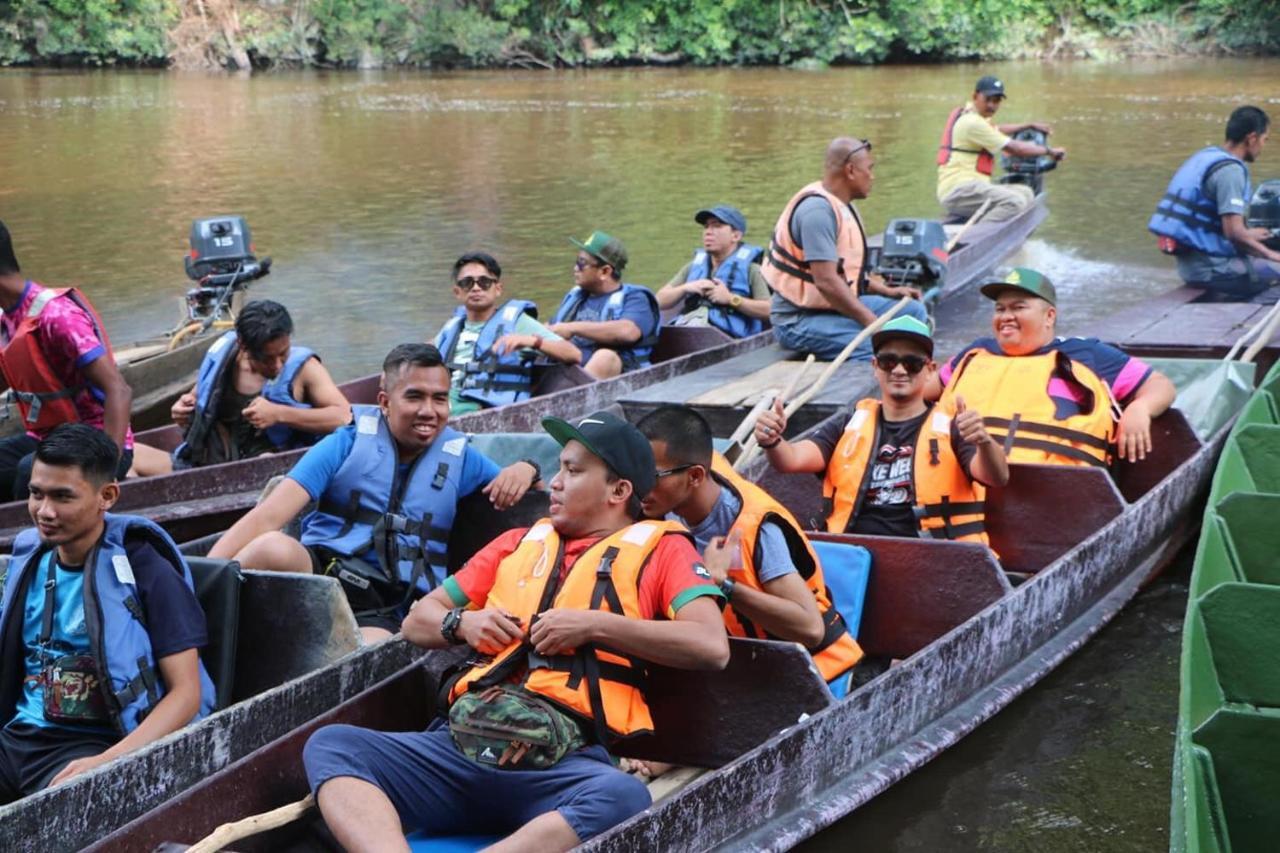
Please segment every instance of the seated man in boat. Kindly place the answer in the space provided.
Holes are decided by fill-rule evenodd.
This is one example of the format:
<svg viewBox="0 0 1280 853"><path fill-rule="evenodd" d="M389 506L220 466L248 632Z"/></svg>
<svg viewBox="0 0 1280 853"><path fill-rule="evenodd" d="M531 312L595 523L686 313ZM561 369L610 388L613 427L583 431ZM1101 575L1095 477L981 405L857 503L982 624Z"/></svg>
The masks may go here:
<svg viewBox="0 0 1280 853"><path fill-rule="evenodd" d="M683 267L655 294L659 307L665 310L681 305L681 312L672 320L672 325L711 326L734 338L748 337L763 330L770 313L770 290L759 265L763 251L760 247L742 242L747 226L746 219L739 210L727 204L697 211L693 220L703 227L702 248L695 252L692 260Z"/></svg>
<svg viewBox="0 0 1280 853"><path fill-rule="evenodd" d="M866 269L867 246L865 232L853 200L867 198L872 188L874 161L869 141L845 137L833 140L826 151L823 180L808 184L793 196L777 221L762 271L773 292L770 315L778 342L788 349L813 353L821 360L833 360L856 335L905 295L920 297L917 288L889 285ZM927 309L916 299L906 305L899 314L927 320ZM857 348L850 358L865 361L872 355L869 341Z"/></svg>
<svg viewBox="0 0 1280 853"><path fill-rule="evenodd" d="M25 498L34 454L39 441L62 423L84 423L103 431L115 444L119 453L118 475L123 476L131 468L134 438L129 425L132 391L120 373L101 319L84 295L74 288L49 289L23 276L7 228L0 222L0 348L0 371L15 396L25 432L0 440L0 503Z"/></svg>
<svg viewBox="0 0 1280 853"><path fill-rule="evenodd" d="M570 239L579 249L574 272L575 286L566 294L553 319L550 330L570 340L582 352L582 365L589 374L598 379L608 378L649 365L649 357L658 337L660 314L654 295L646 286L621 282L621 275L628 262L628 255L621 241L597 230L584 242Z"/></svg>
<svg viewBox="0 0 1280 853"><path fill-rule="evenodd" d="M5 804L78 775L142 747L213 711L215 693L197 650L207 643L205 616L195 596L190 570L167 534L152 522L140 517L106 514L120 495L116 480L119 449L102 431L83 424L65 424L54 428L35 450L28 503L35 527L18 534L5 578L0 615L0 722L0 804Z"/></svg>
<svg viewBox="0 0 1280 853"><path fill-rule="evenodd" d="M732 568L708 560L713 579L725 597L724 619L730 635L796 641L809 649L819 669L838 697L848 693L848 676L863 654L831 602L820 563L800 524L789 511L758 486L738 475L723 456L713 452L712 430L701 414L686 406L668 404L645 416L637 426L650 442L658 468L655 488L644 498L644 513L651 518L664 518L686 524L703 554L715 545L737 551Z"/></svg>
<svg viewBox="0 0 1280 853"><path fill-rule="evenodd" d="M550 518L500 535L411 610L403 625L404 637L427 649L467 643L476 655L451 685L449 721L437 719L423 732L384 733L345 725L323 727L312 736L303 751L307 774L328 827L347 850L405 850L405 830L419 830L432 835L507 835L503 849L548 851L568 849L612 827L651 804L645 784L614 767L607 750L614 741L653 728L642 680L634 677L643 660L686 669L722 669L730 656L716 590L684 528L675 522L642 520L640 498L654 486L655 467L649 444L633 426L602 411L572 424L551 417L543 420L544 427L562 446L559 472L551 482ZM546 721L531 728L558 733L549 747L534 746L501 726L515 719Z"/></svg>
<svg viewBox="0 0 1280 853"><path fill-rule="evenodd" d="M1056 337L1056 289L1039 271L1016 267L1007 274L985 283L980 291L994 302L993 337L981 338L966 347L930 378L929 399L940 397L943 409L953 410L961 398L982 414L994 440L1005 447L1009 462L1105 466L1114 454L1133 463L1152 451L1151 421L1171 406L1177 393L1169 379L1138 359L1095 339ZM1117 422L1116 408L1123 410Z"/></svg>
<svg viewBox="0 0 1280 853"><path fill-rule="evenodd" d="M536 303L512 298L499 307L497 301L503 297L502 270L496 259L485 253L477 252L463 255L453 265L454 297L461 304L433 340L451 371L450 407L454 415L526 400L531 394L533 359L540 354L559 362L576 365L580 363L582 354L578 348L538 322Z"/></svg>
<svg viewBox="0 0 1280 853"><path fill-rule="evenodd" d="M271 493L227 531L210 551L211 557L234 558L249 569L325 573L339 578L366 641L372 642L395 633L412 599L442 583L446 574L446 547L458 500L480 490L501 510L515 504L541 477L536 462L517 462L502 469L470 445L466 436L448 427L450 377L438 350L430 344L401 344L386 356L377 406L354 406L354 422L327 436L308 451ZM301 519L301 542L280 530L314 501L318 506Z"/></svg>
<svg viewBox="0 0 1280 853"><path fill-rule="evenodd" d="M1044 146L1010 137L1029 127L1048 135L1051 131L1049 124L1034 122L996 125L993 119L1006 96L1003 82L995 76L983 76L977 81L971 102L952 110L944 128L938 150L937 197L949 216L967 220L987 204L982 221L1002 221L1012 218L1033 201L1035 192L1027 184L999 184L991 180L997 155L1002 151L1016 157L1034 158L1047 155L1061 161L1066 155L1065 148Z"/></svg>
<svg viewBox="0 0 1280 853"><path fill-rule="evenodd" d="M1147 227L1158 236L1161 251L1175 256L1179 275L1187 285L1205 289L1220 301L1245 301L1280 281L1280 253L1263 243L1272 235L1268 229L1246 227L1245 220L1251 195L1249 165L1260 155L1269 134L1269 116L1255 106L1241 106L1234 110L1227 121L1224 145L1207 147L1194 154L1177 170Z"/></svg>
<svg viewBox="0 0 1280 853"><path fill-rule="evenodd" d="M313 350L292 344L293 323L286 307L274 301L260 300L248 303L236 317L235 326L210 347L201 364L196 385L176 401L171 409L172 421L184 430L184 442L169 456L145 445L139 445L134 471L137 476L152 476L183 468L198 467L309 446L351 420L351 406Z"/></svg>
<svg viewBox="0 0 1280 853"><path fill-rule="evenodd" d="M758 417L754 435L772 465L782 472L824 473L823 494L830 511L826 526L830 533L944 538L988 544L984 524L984 485L1004 486L1009 477L1004 452L986 431L980 413L959 398L953 410L931 404L925 400L926 385L937 369L932 359L934 346L927 326L913 318L894 318L873 336L875 374L883 400L865 399L857 403L848 422L830 421L809 438L795 443L782 437L787 424L780 400Z"/></svg>

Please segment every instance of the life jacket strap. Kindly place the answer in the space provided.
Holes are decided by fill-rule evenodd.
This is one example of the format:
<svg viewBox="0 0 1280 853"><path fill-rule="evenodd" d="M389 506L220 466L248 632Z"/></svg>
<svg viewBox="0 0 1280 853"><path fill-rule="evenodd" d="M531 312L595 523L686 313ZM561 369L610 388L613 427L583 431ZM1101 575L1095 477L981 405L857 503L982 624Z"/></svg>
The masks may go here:
<svg viewBox="0 0 1280 853"><path fill-rule="evenodd" d="M927 504L912 509L917 519L932 518L950 518L963 515L981 514L985 511L984 503L980 501L962 502L952 502L945 496L940 503Z"/></svg>
<svg viewBox="0 0 1280 853"><path fill-rule="evenodd" d="M122 710L142 696L147 696L149 704L153 705L159 701L159 683L155 672L150 663L145 656L140 656L137 660L139 672L125 687L113 694L117 707Z"/></svg>
<svg viewBox="0 0 1280 853"><path fill-rule="evenodd" d="M811 650L811 655L816 655L824 651L849 632L841 613L832 605L823 616L824 633L822 639L816 647Z"/></svg>
<svg viewBox="0 0 1280 853"><path fill-rule="evenodd" d="M1001 430L1008 430L1010 435L1019 432L1036 434L1078 443L1105 451L1109 448L1109 442L1105 439L1086 432L1058 426L1029 421L1023 421L1016 415L1014 421L996 417L984 417L984 424L989 427ZM1013 444L1017 445L1016 437Z"/></svg>
<svg viewBox="0 0 1280 853"><path fill-rule="evenodd" d="M1012 441L1012 446L1042 451L1079 461L1097 467L1106 467L1106 460L1088 451L1058 442L1021 437L1018 437ZM1002 437L993 433L993 438L998 440Z"/></svg>
<svg viewBox="0 0 1280 853"><path fill-rule="evenodd" d="M958 539L968 536L985 533L985 524L981 521L973 521L960 524L945 523L943 528L938 530L925 528L921 529L920 534L921 538L935 538ZM940 538L936 533L944 533Z"/></svg>
<svg viewBox="0 0 1280 853"><path fill-rule="evenodd" d="M12 389L12 394L18 401L27 406L27 412L24 419L28 425L34 425L38 420L43 403L63 399L71 398L83 391L86 386L82 383L52 392L30 392Z"/></svg>

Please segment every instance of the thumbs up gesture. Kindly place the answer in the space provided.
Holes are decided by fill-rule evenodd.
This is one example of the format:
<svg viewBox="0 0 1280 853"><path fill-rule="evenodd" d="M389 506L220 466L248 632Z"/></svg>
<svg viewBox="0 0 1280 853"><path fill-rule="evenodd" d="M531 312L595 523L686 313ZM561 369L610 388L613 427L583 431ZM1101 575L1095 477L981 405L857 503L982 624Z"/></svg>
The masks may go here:
<svg viewBox="0 0 1280 853"><path fill-rule="evenodd" d="M754 430L754 436L759 446L763 448L774 447L782 438L787 424L787 420L781 399L776 397L772 407L761 412L757 419Z"/></svg>
<svg viewBox="0 0 1280 853"><path fill-rule="evenodd" d="M962 440L979 448L993 441L987 432L981 415L976 411L968 409L963 397L958 395L955 399L955 409L954 422Z"/></svg>

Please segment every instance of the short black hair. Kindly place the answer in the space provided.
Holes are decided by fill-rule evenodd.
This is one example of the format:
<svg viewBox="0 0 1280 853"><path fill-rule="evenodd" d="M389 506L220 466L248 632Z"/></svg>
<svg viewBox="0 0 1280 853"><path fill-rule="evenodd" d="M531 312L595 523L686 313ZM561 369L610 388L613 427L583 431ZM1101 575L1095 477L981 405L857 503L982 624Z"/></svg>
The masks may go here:
<svg viewBox="0 0 1280 853"><path fill-rule="evenodd" d="M239 343L252 355L257 356L262 354L267 344L281 336L292 335L294 329L293 322L286 308L279 303L269 300L256 300L244 306L235 321L235 329Z"/></svg>
<svg viewBox="0 0 1280 853"><path fill-rule="evenodd" d="M0 220L0 274L10 274L19 273L21 270L13 248L11 235L4 223Z"/></svg>
<svg viewBox="0 0 1280 853"><path fill-rule="evenodd" d="M388 354L384 360L382 368L383 374L382 385L383 389L389 391L404 371L410 367L437 367L445 365L439 349L432 344L418 343L406 343L395 346Z"/></svg>
<svg viewBox="0 0 1280 853"><path fill-rule="evenodd" d="M708 468L712 465L713 447L713 433L707 420L693 408L684 405L668 404L659 407L638 421L637 427L644 436L652 441L665 441L667 456L678 464L701 465Z"/></svg>
<svg viewBox="0 0 1280 853"><path fill-rule="evenodd" d="M1264 134L1270 126L1270 120L1267 114L1260 108L1246 105L1237 108L1230 114L1226 127L1225 137L1228 142L1237 143L1243 142L1250 133Z"/></svg>
<svg viewBox="0 0 1280 853"><path fill-rule="evenodd" d="M54 428L39 444L35 452L35 459L47 465L79 468L85 479L97 486L115 481L120 451L116 444L100 430L81 423L64 423Z"/></svg>
<svg viewBox="0 0 1280 853"><path fill-rule="evenodd" d="M497 260L492 256L483 252L471 252L463 255L456 260L453 266L452 277L456 281L458 274L463 267L469 264L476 263L481 264L495 279L501 279L502 270Z"/></svg>

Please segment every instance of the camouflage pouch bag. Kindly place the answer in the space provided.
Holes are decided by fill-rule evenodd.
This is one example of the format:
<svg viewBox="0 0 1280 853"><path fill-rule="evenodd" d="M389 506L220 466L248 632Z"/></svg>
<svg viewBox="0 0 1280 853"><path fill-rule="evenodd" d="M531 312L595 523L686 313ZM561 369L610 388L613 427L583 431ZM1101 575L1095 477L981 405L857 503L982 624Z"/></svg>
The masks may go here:
<svg viewBox="0 0 1280 853"><path fill-rule="evenodd" d="M544 769L554 765L570 752L586 744L578 722L546 700L517 687L496 686L479 693L467 693L458 698L450 709L449 726L451 737L460 751L477 764L510 770L527 770Z"/></svg>
<svg viewBox="0 0 1280 853"><path fill-rule="evenodd" d="M96 661L91 655L70 655L57 658L46 664L43 674L44 692L44 717L51 722L83 725L107 723L110 719Z"/></svg>

